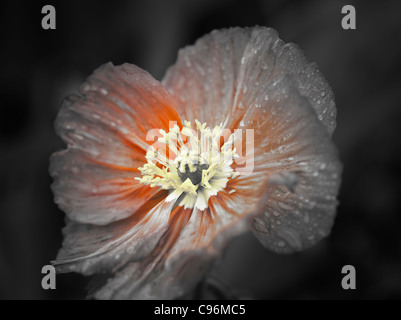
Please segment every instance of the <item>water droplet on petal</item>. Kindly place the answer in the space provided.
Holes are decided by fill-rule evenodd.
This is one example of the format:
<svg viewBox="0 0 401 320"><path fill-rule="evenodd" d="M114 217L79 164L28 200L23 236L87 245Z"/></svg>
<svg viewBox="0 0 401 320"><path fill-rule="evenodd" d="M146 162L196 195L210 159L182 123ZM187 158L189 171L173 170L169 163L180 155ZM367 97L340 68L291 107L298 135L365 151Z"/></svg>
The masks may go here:
<svg viewBox="0 0 401 320"><path fill-rule="evenodd" d="M282 227L276 231L277 235L284 240L287 244L293 248L298 250L302 248L302 244L300 236L298 232L292 228Z"/></svg>
<svg viewBox="0 0 401 320"><path fill-rule="evenodd" d="M262 61L261 66L261 67L263 70L267 69L267 65L265 61Z"/></svg>
<svg viewBox="0 0 401 320"><path fill-rule="evenodd" d="M280 247L284 247L285 246L285 242L284 241L280 241L276 244Z"/></svg>
<svg viewBox="0 0 401 320"><path fill-rule="evenodd" d="M72 167L71 170L74 174L78 174L80 171L78 167Z"/></svg>

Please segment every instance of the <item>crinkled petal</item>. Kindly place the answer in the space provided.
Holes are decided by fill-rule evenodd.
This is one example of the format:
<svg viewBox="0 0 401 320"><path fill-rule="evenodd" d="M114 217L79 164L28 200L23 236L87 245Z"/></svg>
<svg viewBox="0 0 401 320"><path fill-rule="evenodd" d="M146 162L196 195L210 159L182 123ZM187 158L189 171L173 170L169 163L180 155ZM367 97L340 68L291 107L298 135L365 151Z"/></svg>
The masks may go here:
<svg viewBox="0 0 401 320"><path fill-rule="evenodd" d="M108 164L91 157L80 149L75 149L71 148L52 155L51 160L50 171L54 179L52 186L55 201L71 220L82 223L89 223L99 225L104 225L130 216L157 193L157 189L139 183L135 178L141 175L136 168L126 167Z"/></svg>
<svg viewBox="0 0 401 320"><path fill-rule="evenodd" d="M252 230L264 246L277 252L287 253L304 249L314 244L329 233L334 219L337 203L336 198L340 184L341 166L336 149L331 140L328 133L310 106L310 101L300 94L292 78L287 76L271 84L266 91L268 98L255 96L255 101L250 105L238 128L244 130L254 128L254 148L247 150L243 143L242 152L250 163L253 159L253 171L262 175L268 175L269 193L263 212L257 217L253 219Z"/></svg>
<svg viewBox="0 0 401 320"><path fill-rule="evenodd" d="M64 102L56 120L57 133L68 143L68 150L55 153L51 159L50 172L54 179L53 189L55 200L70 219L84 223L103 225L129 216L157 192L133 179L142 176L137 168L146 163L145 152L154 141L145 141L149 129L168 129L170 120L181 123L177 114L172 107L174 103L168 91L145 71L133 65L126 64L116 67L111 64L106 64L95 71L81 88L79 95L70 95Z"/></svg>
<svg viewBox="0 0 401 320"><path fill-rule="evenodd" d="M97 69L80 88L79 95L70 95L63 104L56 121L56 129L59 135L70 145L100 156L110 156L113 161L118 157L113 157L112 150L104 150L104 147L113 146L112 141L106 141L117 136L117 140L122 140L119 144L128 143L125 147L137 146L146 151L149 143L146 139L146 135L150 130L157 129L169 130L169 121L176 121L180 124L180 119L174 108L175 102L167 90L147 72L132 64L124 64L118 67L108 63ZM120 146L114 146L114 150L119 150Z"/></svg>
<svg viewBox="0 0 401 320"><path fill-rule="evenodd" d="M233 237L247 231L249 227L248 219L258 213L266 200L266 178L256 173L235 181L230 181L228 189L209 199L209 208L202 211L177 207L172 214L168 231L162 236L149 258L142 261L130 263L119 272L102 288L95 294L95 298L104 299L169 299L178 298L193 289L205 275L228 242ZM234 187L237 192L229 193Z"/></svg>
<svg viewBox="0 0 401 320"><path fill-rule="evenodd" d="M201 38L193 45L180 50L176 64L169 69L162 82L176 97L179 102L178 111L182 118L191 121L195 119L213 126L223 123L225 128L234 129L250 104L252 103L255 96L264 96L266 92L266 87L278 79L288 75L292 76L300 93L305 96L330 134L334 131L336 112L333 94L329 86L315 64L308 62L301 50L295 44L285 44L279 37L275 30L263 27L253 28L233 28L214 31Z"/></svg>
<svg viewBox="0 0 401 320"><path fill-rule="evenodd" d="M113 272L130 262L143 259L152 251L160 238L167 229L170 216L174 203L165 201L167 191L161 191L138 210L129 218L115 222L105 226L97 226L77 223L73 221L68 221L66 226L63 230L64 237L63 246L60 250L56 259L53 263L56 267L58 272L67 272L74 271L89 275L100 272Z"/></svg>
<svg viewBox="0 0 401 320"><path fill-rule="evenodd" d="M160 278L165 278L168 274L164 271L166 256L174 245L191 216L192 210L181 207L177 207L171 212L167 229L158 241L152 252L145 258L139 261L134 261L129 263L116 273L107 282L107 283L93 294L97 299L149 299L166 298L161 294L161 290L164 294L169 290L165 286L164 280L161 284L156 280Z"/></svg>

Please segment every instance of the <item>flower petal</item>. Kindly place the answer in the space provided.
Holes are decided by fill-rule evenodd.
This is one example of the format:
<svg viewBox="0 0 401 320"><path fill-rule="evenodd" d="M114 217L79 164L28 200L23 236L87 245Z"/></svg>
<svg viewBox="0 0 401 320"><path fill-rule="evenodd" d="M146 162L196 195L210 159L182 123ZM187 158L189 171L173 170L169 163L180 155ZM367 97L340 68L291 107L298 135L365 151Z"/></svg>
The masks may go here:
<svg viewBox="0 0 401 320"><path fill-rule="evenodd" d="M266 190L265 177L256 174L247 176L235 183L230 181L229 191L234 187L238 190L232 194L227 190L221 192L217 195L209 199L209 208L202 211L178 207L172 212L169 229L160 239L149 259L131 263L125 267L111 279L95 294L95 298L104 299L171 299L180 297L195 287L199 282L225 247L228 241L233 237L248 230L248 219L258 213L266 200ZM238 211L241 206L242 210Z"/></svg>
<svg viewBox="0 0 401 320"><path fill-rule="evenodd" d="M225 128L234 129L236 125L256 96L264 96L266 92L266 87L276 80L286 75L292 75L300 93L307 97L318 116L330 134L334 131L336 112L332 91L315 64L308 62L299 48L293 44L285 44L279 37L275 30L263 27L235 28L216 30L200 39L193 45L180 50L176 64L168 70L162 82L175 95L179 101L178 111L182 119L192 121L196 119L202 122L207 122L210 127L223 123Z"/></svg>
<svg viewBox="0 0 401 320"><path fill-rule="evenodd" d="M114 221L123 219L135 213L139 208L156 194L158 190L142 184L133 179L140 175L134 168L108 164L99 161L89 156L81 150L77 149L69 149L52 155L51 159L50 172L54 179L52 186L55 201L70 219L82 223L88 223L100 225L104 225Z"/></svg>
<svg viewBox="0 0 401 320"><path fill-rule="evenodd" d="M146 141L147 131L155 128L168 129L170 120L181 123L177 114L172 107L174 103L169 93L146 72L133 65L126 64L116 67L111 64L107 64L98 69L94 73L80 89L80 95L70 95L64 102L56 120L56 128L59 134L68 144L68 150L54 154L51 160L50 172L54 179L53 190L56 201L72 220L82 222L102 225L118 220L126 218L157 192L149 187L140 184L133 178L141 176L137 168L146 163L145 154L148 147L154 141Z"/></svg>
<svg viewBox="0 0 401 320"><path fill-rule="evenodd" d="M241 120L240 129L254 128L254 148L249 150L242 146L242 153L249 162L253 159L253 171L262 175L267 175L270 187L269 196L264 208L264 212L253 220L252 227L254 233L264 246L277 252L287 253L304 249L314 244L329 233L334 219L337 203L336 198L340 183L341 168L336 149L331 140L328 133L310 106L310 101L300 94L292 78L288 76L276 81L266 88L267 100L263 97L255 97L254 103L249 107L245 115Z"/></svg>
<svg viewBox="0 0 401 320"><path fill-rule="evenodd" d="M122 144L127 143L141 148L146 151L149 143L146 139L147 133L154 128L168 130L170 121L176 121L180 125L180 119L174 108L174 100L166 89L148 73L135 65L127 64L116 66L109 63L97 69L80 88L79 95L70 95L63 104L56 120L56 129L58 133L69 145L86 150L92 154L103 156L102 150L110 157L113 150L104 150L103 146L114 146L110 138L116 137Z"/></svg>
<svg viewBox="0 0 401 320"><path fill-rule="evenodd" d="M138 210L129 218L115 222L105 226L97 226L77 223L73 221L68 221L66 226L63 230L64 237L63 246L59 252L56 261L53 262L56 267L58 272L68 272L73 271L82 273L87 275L103 271L113 272L128 263L136 260L140 260L147 256L154 248L160 238L167 228L171 211L174 203L164 201L167 191L161 191Z"/></svg>
<svg viewBox="0 0 401 320"><path fill-rule="evenodd" d="M167 298L163 295L170 291L168 287L162 285L161 288L158 288L159 284L158 279L168 277L167 273L164 271L165 263L164 265L166 255L174 245L188 221L192 213L192 209L185 209L182 207L177 207L171 212L167 229L158 241L152 252L145 258L139 261L134 261L123 267L119 272L115 273L113 278L109 279L104 286L93 294L98 299L150 299Z"/></svg>

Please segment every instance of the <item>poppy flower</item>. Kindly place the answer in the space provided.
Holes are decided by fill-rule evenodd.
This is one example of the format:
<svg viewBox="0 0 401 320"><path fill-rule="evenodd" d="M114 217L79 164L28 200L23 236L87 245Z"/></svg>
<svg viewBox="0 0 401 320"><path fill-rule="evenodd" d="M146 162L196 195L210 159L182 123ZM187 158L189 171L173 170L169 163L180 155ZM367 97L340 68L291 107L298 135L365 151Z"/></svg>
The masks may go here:
<svg viewBox="0 0 401 320"><path fill-rule="evenodd" d="M335 127L336 110L332 91L315 64L309 62L296 45L283 43L274 29L262 27L217 30L197 40L195 44L180 50L176 64L169 68L163 80L159 82L139 67L129 64L118 66L109 63L96 70L81 87L78 94L72 94L65 99L56 120L56 131L68 145L67 149L54 153L51 158L50 172L55 181L52 185L56 203L67 215L63 244L54 263L59 272L77 272L87 275L106 273L108 280L93 295L100 299L119 299L178 298L191 291L212 267L230 239L250 229L265 247L279 253L289 253L310 247L329 234L336 210L341 168L336 149L331 139Z"/></svg>

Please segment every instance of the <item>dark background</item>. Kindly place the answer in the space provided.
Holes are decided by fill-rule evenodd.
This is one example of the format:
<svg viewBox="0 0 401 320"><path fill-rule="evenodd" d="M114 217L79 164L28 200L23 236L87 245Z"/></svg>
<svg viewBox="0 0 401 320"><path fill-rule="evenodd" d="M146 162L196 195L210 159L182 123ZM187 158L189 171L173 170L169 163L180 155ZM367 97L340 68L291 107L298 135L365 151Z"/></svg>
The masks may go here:
<svg viewBox="0 0 401 320"><path fill-rule="evenodd" d="M275 254L264 249L250 233L234 240L228 248L221 266L213 273L233 291L243 296L264 299L401 299L401 279L400 142L401 110L400 106L401 10L400 1L267 1L190 0L150 1L3 1L0 9L0 299L57 299L84 298L88 279L76 274L57 275L57 290L44 291L41 287L41 268L54 258L61 244L61 231L64 215L53 202L48 171L50 153L63 148L63 142L54 134L53 123L63 97L76 89L101 64L111 61L115 64L129 62L138 65L160 80L168 66L174 63L178 49L214 29L223 27L263 25L275 28L285 42L296 42L311 60L316 62L334 90L338 112L338 124L334 138L344 165L343 181L339 197L341 203L331 236L314 247L301 253L285 256ZM341 286L341 267L347 263L356 267L357 290L344 291ZM41 9L47 3L56 7L57 30L42 30L41 25ZM357 29L345 31L341 27L341 7L346 4L355 5Z"/></svg>

